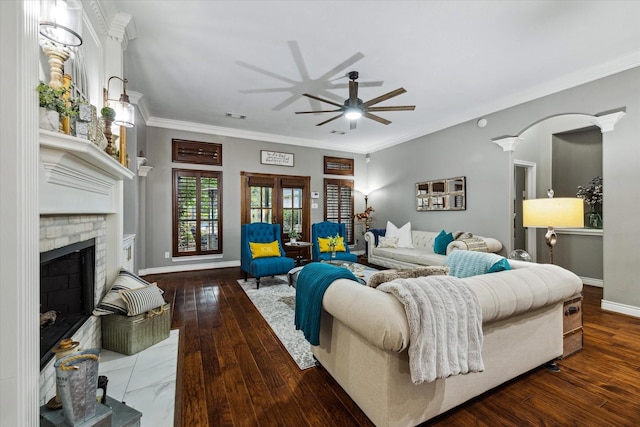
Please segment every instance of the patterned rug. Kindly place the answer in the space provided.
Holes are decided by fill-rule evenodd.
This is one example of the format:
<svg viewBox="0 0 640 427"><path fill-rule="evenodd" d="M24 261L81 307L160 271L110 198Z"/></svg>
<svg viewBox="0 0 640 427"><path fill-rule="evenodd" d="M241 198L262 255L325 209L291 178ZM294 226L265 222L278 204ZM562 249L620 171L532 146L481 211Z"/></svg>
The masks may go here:
<svg viewBox="0 0 640 427"><path fill-rule="evenodd" d="M294 322L295 298L295 288L288 286L286 275L262 278L260 282L260 288L256 289L255 279L251 278L245 282L241 279L237 281L280 340L294 360L302 370L312 367L314 363L309 342L305 339L302 331L295 329Z"/></svg>

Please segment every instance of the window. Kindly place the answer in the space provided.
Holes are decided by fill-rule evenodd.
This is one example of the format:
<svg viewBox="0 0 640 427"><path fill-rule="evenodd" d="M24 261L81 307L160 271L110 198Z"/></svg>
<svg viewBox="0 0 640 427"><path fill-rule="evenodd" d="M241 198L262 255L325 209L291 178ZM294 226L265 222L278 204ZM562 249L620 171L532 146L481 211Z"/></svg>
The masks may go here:
<svg viewBox="0 0 640 427"><path fill-rule="evenodd" d="M349 244L355 243L354 234L354 211L353 188L353 181L334 179L324 179L325 195L325 220L345 224L346 234L346 239Z"/></svg>
<svg viewBox="0 0 640 427"><path fill-rule="evenodd" d="M183 256L217 254L222 253L222 230L220 226L222 222L222 173L214 171L191 170L173 169L173 256Z"/></svg>

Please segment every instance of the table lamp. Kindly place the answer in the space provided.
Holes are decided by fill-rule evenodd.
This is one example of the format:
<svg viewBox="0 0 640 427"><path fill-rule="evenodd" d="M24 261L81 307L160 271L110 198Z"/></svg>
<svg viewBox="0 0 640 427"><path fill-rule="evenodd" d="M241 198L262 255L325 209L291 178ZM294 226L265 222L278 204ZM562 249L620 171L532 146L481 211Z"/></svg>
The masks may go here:
<svg viewBox="0 0 640 427"><path fill-rule="evenodd" d="M584 201L580 198L553 198L553 191L549 190L550 197L546 198L526 200L523 201L523 227L547 227L547 232L545 235L545 240L550 252L550 263L553 264L553 246L556 244L557 238L554 227L562 227L579 228L584 227Z"/></svg>

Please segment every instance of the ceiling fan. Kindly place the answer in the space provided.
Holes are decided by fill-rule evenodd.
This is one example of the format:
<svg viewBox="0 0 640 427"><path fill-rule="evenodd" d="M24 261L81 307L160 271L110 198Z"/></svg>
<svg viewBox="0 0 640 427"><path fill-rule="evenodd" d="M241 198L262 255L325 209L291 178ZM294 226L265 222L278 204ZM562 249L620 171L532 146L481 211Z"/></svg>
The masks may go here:
<svg viewBox="0 0 640 427"><path fill-rule="evenodd" d="M338 103L305 93L302 95L307 97L339 107L339 109L295 112L298 114L306 114L336 112L340 112L340 114L315 125L320 126L337 119L343 116L350 120L350 130L356 129L357 119L363 116L370 119L386 125L392 122L374 114L370 112L399 111L411 111L415 109L415 106L383 106L375 107L374 105L391 98L407 92L404 88L400 88L365 102L358 98L358 84L356 81L360 74L356 71L352 71L347 74L349 80L349 97L342 105Z"/></svg>

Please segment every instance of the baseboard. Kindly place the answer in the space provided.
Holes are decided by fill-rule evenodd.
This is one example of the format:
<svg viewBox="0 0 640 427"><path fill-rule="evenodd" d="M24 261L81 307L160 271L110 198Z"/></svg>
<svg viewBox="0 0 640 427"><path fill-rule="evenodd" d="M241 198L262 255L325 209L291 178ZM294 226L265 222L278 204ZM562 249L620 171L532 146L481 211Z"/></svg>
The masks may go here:
<svg viewBox="0 0 640 427"><path fill-rule="evenodd" d="M236 267L240 266L240 260L234 260L234 261L203 263L196 264L176 265L160 267L154 267L143 269L139 269L137 274L141 276L152 274L159 274L179 272L221 268Z"/></svg>
<svg viewBox="0 0 640 427"><path fill-rule="evenodd" d="M599 287L603 287L605 285L604 284L602 279L598 279L586 277L579 276L582 281L583 284L593 286Z"/></svg>
<svg viewBox="0 0 640 427"><path fill-rule="evenodd" d="M640 318L640 307L632 306L611 301L607 301L603 299L601 302L601 309L627 315Z"/></svg>

